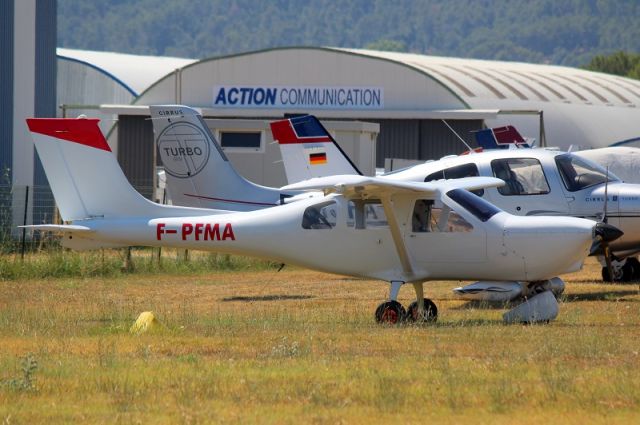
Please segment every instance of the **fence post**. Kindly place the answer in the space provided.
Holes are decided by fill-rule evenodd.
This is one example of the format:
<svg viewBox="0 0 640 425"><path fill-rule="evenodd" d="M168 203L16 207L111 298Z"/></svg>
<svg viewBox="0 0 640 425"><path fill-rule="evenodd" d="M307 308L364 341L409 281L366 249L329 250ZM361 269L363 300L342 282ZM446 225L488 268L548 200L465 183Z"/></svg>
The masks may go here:
<svg viewBox="0 0 640 425"><path fill-rule="evenodd" d="M29 186L27 185L26 187L25 202L23 220L23 226L26 226L27 222L28 205L29 195ZM26 228L23 227L22 231L21 250L21 261L25 260L24 259L26 239Z"/></svg>

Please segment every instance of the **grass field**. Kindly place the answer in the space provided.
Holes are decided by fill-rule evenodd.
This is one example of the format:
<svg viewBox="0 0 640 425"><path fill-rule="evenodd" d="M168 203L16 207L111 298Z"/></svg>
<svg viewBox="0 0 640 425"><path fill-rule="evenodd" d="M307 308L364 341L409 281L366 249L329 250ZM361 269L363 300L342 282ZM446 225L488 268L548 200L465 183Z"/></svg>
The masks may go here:
<svg viewBox="0 0 640 425"><path fill-rule="evenodd" d="M295 269L189 274L142 273L101 277L0 280L0 424L77 423L382 423L416 423L533 424L640 423L640 294L637 284L607 285L596 283L600 267L590 259L584 271L565 277L567 287L558 320L548 325L502 325L503 308L490 308L454 300L450 290L457 282L435 282L426 286L426 295L434 299L441 312L436 326L381 326L374 324L373 310L387 296L388 285L373 281L359 280ZM136 336L127 332L140 312L153 310L164 327L152 333ZM401 300L406 307L414 295L411 286L401 290Z"/></svg>

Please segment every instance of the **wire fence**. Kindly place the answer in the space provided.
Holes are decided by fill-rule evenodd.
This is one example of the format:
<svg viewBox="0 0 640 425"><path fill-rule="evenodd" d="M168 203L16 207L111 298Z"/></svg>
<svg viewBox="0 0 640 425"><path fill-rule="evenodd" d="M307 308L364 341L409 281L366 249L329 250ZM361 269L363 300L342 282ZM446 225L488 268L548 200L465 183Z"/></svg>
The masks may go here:
<svg viewBox="0 0 640 425"><path fill-rule="evenodd" d="M60 233L21 228L22 225L41 224L62 224L63 222L50 189L45 186L20 186L0 185L0 280L58 277L70 277L111 276L130 272L153 273L208 273L214 270L268 270L281 265L267 261L232 255L179 249L136 247L80 252L67 250L62 247Z"/></svg>
<svg viewBox="0 0 640 425"><path fill-rule="evenodd" d="M59 245L59 239L43 232L20 228L23 225L61 223L59 215L51 190L46 186L22 186L0 185L0 252L5 253L32 251L38 249L43 249L45 245Z"/></svg>
<svg viewBox="0 0 640 425"><path fill-rule="evenodd" d="M0 253L20 253L37 251L47 249L60 249L60 235L53 232L21 228L22 225L62 224L63 222L49 186L28 186L0 184ZM152 189L145 187L138 189L142 189L147 193L153 193Z"/></svg>

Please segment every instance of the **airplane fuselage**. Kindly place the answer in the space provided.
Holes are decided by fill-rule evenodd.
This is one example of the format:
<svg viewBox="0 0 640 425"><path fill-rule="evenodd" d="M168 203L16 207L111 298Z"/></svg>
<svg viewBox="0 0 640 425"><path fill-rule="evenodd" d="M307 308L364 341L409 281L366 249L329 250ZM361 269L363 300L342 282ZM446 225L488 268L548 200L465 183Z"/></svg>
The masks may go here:
<svg viewBox="0 0 640 425"><path fill-rule="evenodd" d="M515 215L526 216L542 215L579 217L594 220L601 220L606 209L607 222L623 231L624 235L610 244L613 252L640 251L640 185L623 183L616 176L610 175L608 183L604 177L606 170L589 161L573 166L562 158L573 158L577 155L541 149L517 149L488 151L469 155L446 157L437 161L431 161L385 176L393 180L416 181L428 181L440 176L451 178L448 171L463 177L471 170L475 175L503 177L505 164L520 174L516 176L512 175L518 187L491 188L484 190L482 197L505 211ZM569 181L567 174L577 169L585 173L581 176L577 176L575 181ZM598 172L601 177L596 179Z"/></svg>
<svg viewBox="0 0 640 425"><path fill-rule="evenodd" d="M188 217L142 218L123 220L95 219L81 221L94 231L89 237L116 244L173 247L247 255L284 262L323 271L385 280L420 281L438 279L473 279L531 281L543 280L565 273L579 270L592 242L594 222L558 217L522 218L498 211L484 222L443 194L442 200L455 211L455 225L449 224L441 231L418 231L413 227L411 213L415 199L401 197L395 200L396 209L407 212L398 216L400 233L408 254L411 272L402 267L395 242L386 222L369 218L368 228L357 228L348 200L337 194L318 200L307 200L269 210ZM331 217L331 226L304 226L304 213L319 204L327 208ZM77 240L64 242L68 246L81 242Z"/></svg>

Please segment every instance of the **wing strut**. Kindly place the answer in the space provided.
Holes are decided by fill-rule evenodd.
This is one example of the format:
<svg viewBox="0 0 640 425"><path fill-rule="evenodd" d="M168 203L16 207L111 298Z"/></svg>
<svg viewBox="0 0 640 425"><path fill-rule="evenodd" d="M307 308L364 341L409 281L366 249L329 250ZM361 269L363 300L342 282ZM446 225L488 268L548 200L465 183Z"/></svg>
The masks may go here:
<svg viewBox="0 0 640 425"><path fill-rule="evenodd" d="M400 229L392 204L392 199L388 196L383 196L381 199L385 214L387 218L394 243L405 275L409 277L413 276L413 269Z"/></svg>

